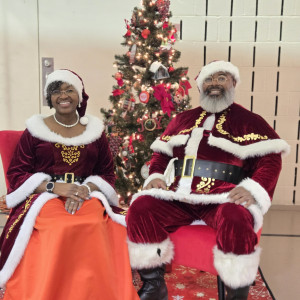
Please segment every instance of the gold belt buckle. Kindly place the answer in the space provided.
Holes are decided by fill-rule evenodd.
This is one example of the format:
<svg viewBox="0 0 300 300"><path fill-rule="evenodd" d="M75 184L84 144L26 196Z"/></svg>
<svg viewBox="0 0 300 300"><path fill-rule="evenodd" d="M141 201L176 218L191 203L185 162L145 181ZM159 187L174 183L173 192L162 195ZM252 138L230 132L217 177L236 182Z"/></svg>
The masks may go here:
<svg viewBox="0 0 300 300"><path fill-rule="evenodd" d="M64 178L64 180L66 183L74 183L74 173L65 173ZM71 182L70 181L71 179Z"/></svg>
<svg viewBox="0 0 300 300"><path fill-rule="evenodd" d="M196 160L196 157L194 156L185 156L184 159L182 171L181 177L184 178L192 178L194 173L195 164ZM191 169L191 173L186 172L186 167L188 167L188 170ZM191 168L190 169L190 164L192 164ZM192 162L189 161L192 160Z"/></svg>

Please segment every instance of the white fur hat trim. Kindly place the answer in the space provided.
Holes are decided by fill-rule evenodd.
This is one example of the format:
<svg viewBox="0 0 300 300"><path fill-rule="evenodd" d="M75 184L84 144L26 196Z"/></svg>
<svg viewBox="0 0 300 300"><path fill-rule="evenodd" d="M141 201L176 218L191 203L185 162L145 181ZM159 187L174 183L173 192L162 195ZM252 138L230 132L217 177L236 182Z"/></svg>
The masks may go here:
<svg viewBox="0 0 300 300"><path fill-rule="evenodd" d="M57 81L61 81L70 84L75 88L78 93L79 97L79 101L81 104L82 100L82 94L83 86L82 82L79 77L75 75L75 74L68 70L56 70L48 75L46 81L46 83L44 88L44 92L45 98L47 95L47 89L49 85L53 82Z"/></svg>
<svg viewBox="0 0 300 300"><path fill-rule="evenodd" d="M226 72L231 74L235 80L237 85L240 81L239 71L238 68L231 63L230 62L222 61L214 61L210 63L202 67L202 68L196 80L197 85L200 91L202 91L203 81L209 76L213 75L214 73L221 72Z"/></svg>

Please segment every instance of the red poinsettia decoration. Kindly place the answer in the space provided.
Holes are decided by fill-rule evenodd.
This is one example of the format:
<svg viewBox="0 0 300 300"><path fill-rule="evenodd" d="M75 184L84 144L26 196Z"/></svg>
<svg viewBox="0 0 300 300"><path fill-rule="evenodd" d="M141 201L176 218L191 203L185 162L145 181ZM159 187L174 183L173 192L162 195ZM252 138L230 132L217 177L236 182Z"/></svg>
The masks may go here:
<svg viewBox="0 0 300 300"><path fill-rule="evenodd" d="M112 96L117 96L122 95L125 91L121 89L115 89L116 90L113 90L112 94L114 95Z"/></svg>
<svg viewBox="0 0 300 300"><path fill-rule="evenodd" d="M175 110L172 100L172 97L170 93L169 92L168 93L164 84L160 84L153 87L154 91L153 96L161 103L161 107L164 113L167 113L170 118L171 112Z"/></svg>

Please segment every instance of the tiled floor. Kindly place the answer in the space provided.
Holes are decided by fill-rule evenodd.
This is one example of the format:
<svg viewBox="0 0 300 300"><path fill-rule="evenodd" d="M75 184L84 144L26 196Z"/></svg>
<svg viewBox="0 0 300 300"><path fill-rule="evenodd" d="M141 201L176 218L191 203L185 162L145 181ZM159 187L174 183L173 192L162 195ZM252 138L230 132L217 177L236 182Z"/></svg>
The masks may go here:
<svg viewBox="0 0 300 300"><path fill-rule="evenodd" d="M259 245L263 248L260 266L264 276L275 297L276 300L295 300L300 299L300 207L295 207L273 206L265 217L261 240ZM1 230L6 220L6 216L0 214L0 222Z"/></svg>

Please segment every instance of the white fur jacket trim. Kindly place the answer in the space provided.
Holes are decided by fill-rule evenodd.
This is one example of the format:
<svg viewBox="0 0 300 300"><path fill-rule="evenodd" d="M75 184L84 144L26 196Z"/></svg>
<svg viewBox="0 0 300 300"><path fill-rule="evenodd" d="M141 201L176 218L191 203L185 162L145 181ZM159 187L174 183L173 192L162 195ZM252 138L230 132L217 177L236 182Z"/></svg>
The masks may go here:
<svg viewBox="0 0 300 300"><path fill-rule="evenodd" d="M171 157L173 156L173 148L176 147L181 146L185 144L189 138L189 135L177 135L172 137L171 137L169 141L165 142L161 140L158 138L153 142L150 148L155 152L162 153L167 155Z"/></svg>
<svg viewBox="0 0 300 300"><path fill-rule="evenodd" d="M159 243L148 243L144 244L131 242L132 241L127 240L131 267L134 269L154 268L160 266L164 264L170 263L174 256L174 246L171 240L169 238Z"/></svg>
<svg viewBox="0 0 300 300"><path fill-rule="evenodd" d="M89 182L95 184L98 188L107 198L110 204L111 203L113 205L118 206L119 202L117 194L112 186L102 178L101 177L96 175L92 175L92 176L87 177L83 183L85 184Z"/></svg>
<svg viewBox="0 0 300 300"><path fill-rule="evenodd" d="M214 264L217 271L220 277L225 284L225 285L230 287L234 289L251 285L255 280L258 269L261 250L262 249L258 246L254 252L250 254L241 255L237 255L232 253L225 253L220 250L215 246L213 250L214 256Z"/></svg>
<svg viewBox="0 0 300 300"><path fill-rule="evenodd" d="M189 194L171 191L160 189L153 188L148 190L144 190L135 194L132 198L131 205L138 197L148 195L161 200L166 201L172 201L176 200L181 202L193 204L218 204L225 203L229 202L228 197L229 193L215 194ZM261 208L258 204L252 204L248 209L252 215L254 219L254 231L257 233L263 224L263 214Z"/></svg>
<svg viewBox="0 0 300 300"><path fill-rule="evenodd" d="M239 145L228 140L223 138L214 137L213 135L209 135L208 144L219 148L240 158L241 159L245 159L257 156L262 156L273 153L280 153L284 156L288 155L290 151L290 147L284 140L280 139L267 140L263 141L258 141L252 144L248 145Z"/></svg>
<svg viewBox="0 0 300 300"><path fill-rule="evenodd" d="M41 172L37 173L36 173L31 176L21 185L15 190L6 196L6 203L8 208L10 208L14 207L23 201L30 195L34 192L34 191L43 181L47 181L51 180L51 176L47 174Z"/></svg>
<svg viewBox="0 0 300 300"><path fill-rule="evenodd" d="M26 121L26 125L31 135L44 141L63 144L67 146L72 146L70 145L76 146L84 144L88 144L93 142L99 138L100 138L102 134L104 129L104 125L102 121L96 117L89 115L85 115L89 121L83 134L75 137L69 138L64 137L50 130L46 125L43 120L46 116L38 115L34 115Z"/></svg>

